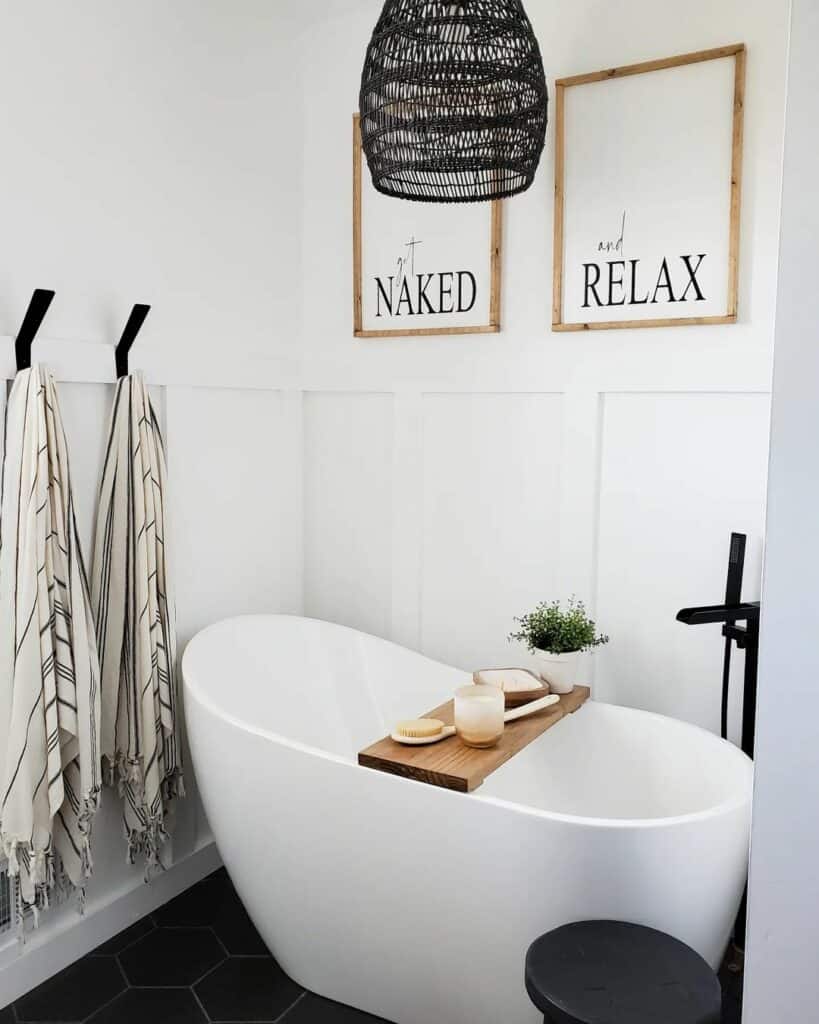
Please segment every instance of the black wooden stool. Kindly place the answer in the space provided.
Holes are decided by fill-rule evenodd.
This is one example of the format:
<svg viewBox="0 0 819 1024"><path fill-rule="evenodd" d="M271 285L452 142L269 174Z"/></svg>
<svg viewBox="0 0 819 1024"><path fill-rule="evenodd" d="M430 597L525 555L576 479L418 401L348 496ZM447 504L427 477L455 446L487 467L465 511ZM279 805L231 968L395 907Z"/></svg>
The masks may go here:
<svg viewBox="0 0 819 1024"><path fill-rule="evenodd" d="M528 993L537 1008L544 1013L544 1024L719 1024L721 1017L721 990L717 977L705 960L685 944L659 931L634 924L612 921L586 921L567 925L542 935L529 948L526 959L525 980Z"/></svg>

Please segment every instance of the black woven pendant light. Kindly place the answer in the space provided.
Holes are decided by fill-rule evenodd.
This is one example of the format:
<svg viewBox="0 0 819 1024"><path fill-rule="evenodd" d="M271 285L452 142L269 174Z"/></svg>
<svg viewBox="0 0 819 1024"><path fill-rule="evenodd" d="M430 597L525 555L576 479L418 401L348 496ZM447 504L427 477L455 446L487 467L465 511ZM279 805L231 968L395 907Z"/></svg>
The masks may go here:
<svg viewBox="0 0 819 1024"><path fill-rule="evenodd" d="M520 0L386 0L367 50L362 76L359 105L362 143L375 188L386 195L426 202L473 202L506 197L526 190L533 180L543 147L547 122L548 95L539 46Z"/></svg>

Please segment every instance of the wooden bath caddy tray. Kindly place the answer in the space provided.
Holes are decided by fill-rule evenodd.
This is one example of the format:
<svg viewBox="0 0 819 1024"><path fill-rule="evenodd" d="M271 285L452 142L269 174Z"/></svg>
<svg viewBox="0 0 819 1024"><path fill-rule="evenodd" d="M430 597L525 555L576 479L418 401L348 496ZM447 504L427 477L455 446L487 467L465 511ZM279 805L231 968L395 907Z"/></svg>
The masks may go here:
<svg viewBox="0 0 819 1024"><path fill-rule="evenodd" d="M410 746L399 744L387 736L361 751L357 757L360 765L460 792L472 792L493 772L566 715L575 712L590 696L590 687L576 685L571 693L561 696L559 702L530 716L506 724L502 738L494 748L482 749L467 747L457 735L430 745ZM423 717L438 718L446 724L453 724L453 704L452 700L426 713Z"/></svg>

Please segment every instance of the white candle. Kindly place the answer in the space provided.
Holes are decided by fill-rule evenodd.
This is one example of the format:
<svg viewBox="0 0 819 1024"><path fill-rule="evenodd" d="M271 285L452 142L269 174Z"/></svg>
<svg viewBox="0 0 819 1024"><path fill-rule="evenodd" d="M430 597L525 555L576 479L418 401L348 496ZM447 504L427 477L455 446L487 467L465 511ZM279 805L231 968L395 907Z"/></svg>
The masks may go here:
<svg viewBox="0 0 819 1024"><path fill-rule="evenodd" d="M503 691L496 687L478 684L460 687L455 693L454 706L455 726L460 737L465 744L475 747L489 747L497 743L503 733L505 701Z"/></svg>

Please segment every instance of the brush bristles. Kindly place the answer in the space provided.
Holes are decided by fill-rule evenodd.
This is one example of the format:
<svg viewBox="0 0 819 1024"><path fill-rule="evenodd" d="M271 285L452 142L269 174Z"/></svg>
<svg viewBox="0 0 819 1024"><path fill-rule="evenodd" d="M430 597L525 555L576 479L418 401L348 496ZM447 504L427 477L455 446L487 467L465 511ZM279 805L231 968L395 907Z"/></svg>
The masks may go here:
<svg viewBox="0 0 819 1024"><path fill-rule="evenodd" d="M444 723L437 719L418 719L416 720L407 720L397 723L395 730L397 734L409 738L427 738L436 736L443 731Z"/></svg>

